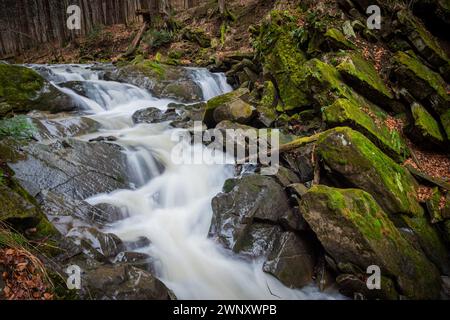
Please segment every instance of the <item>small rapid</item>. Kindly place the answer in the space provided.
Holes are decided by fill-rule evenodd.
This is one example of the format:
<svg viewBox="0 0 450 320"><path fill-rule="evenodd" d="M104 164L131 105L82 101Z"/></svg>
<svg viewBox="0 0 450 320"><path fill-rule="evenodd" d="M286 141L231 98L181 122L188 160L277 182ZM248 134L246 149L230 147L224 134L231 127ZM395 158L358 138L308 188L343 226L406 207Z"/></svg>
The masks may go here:
<svg viewBox="0 0 450 320"><path fill-rule="evenodd" d="M176 165L171 161L171 152L177 142L172 141L173 128L166 124L133 124L132 115L138 110L152 106L164 111L173 100L155 98L149 92L129 84L100 80L99 74L88 66L77 65L40 67L39 71L64 92L70 95L84 107L89 117L99 122L103 126L98 132L79 138L90 139L100 136L111 136L117 139L114 143L123 147L127 156L133 188L129 190L118 190L109 194L100 194L85 200L91 204L107 203L126 210L127 218L112 225L106 232L114 233L124 241L132 242L144 237L149 238L151 245L138 250L150 255L154 261L156 276L170 288L179 299L332 299L338 296L322 293L314 286L294 290L286 287L273 277L262 271L262 261L252 261L246 260L223 248L208 237L212 216L211 199L220 192L225 181L234 175L234 168L226 165L194 165L190 164ZM223 74L213 74L206 70L190 68L192 76L202 89L205 100L232 90ZM80 95L63 84L70 81L78 81L83 85L85 96ZM194 152L202 152L209 157L220 156L211 153L202 145L186 145Z"/></svg>

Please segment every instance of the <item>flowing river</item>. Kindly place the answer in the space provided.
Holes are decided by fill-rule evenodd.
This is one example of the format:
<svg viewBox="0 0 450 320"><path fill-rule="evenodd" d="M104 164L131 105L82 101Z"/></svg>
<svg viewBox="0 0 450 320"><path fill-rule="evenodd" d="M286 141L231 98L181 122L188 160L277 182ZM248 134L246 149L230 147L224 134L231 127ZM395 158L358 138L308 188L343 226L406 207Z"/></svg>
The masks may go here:
<svg viewBox="0 0 450 320"><path fill-rule="evenodd" d="M142 237L148 238L152 244L139 251L150 255L155 261L156 276L160 279L181 299L332 299L340 296L322 293L313 286L297 290L289 289L281 284L278 280L262 271L262 262L246 260L223 248L208 237L212 214L211 199L220 192L226 179L233 176L235 168L225 165L174 165L171 160L171 152L176 143L172 138L173 129L167 124L133 124L132 115L139 109L154 107L164 110L173 100L155 98L147 91L128 84L100 80L99 73L88 66L73 65L43 67L47 70L45 76L61 90L73 97L85 108L89 117L99 122L103 126L97 133L78 138L86 140L100 136L117 137L116 143L123 147L127 155L133 188L129 190L118 190L109 194L101 194L85 200L92 204L105 203L120 207L126 214L126 218L104 231L116 234L124 241L134 241ZM190 69L193 78L202 89L205 100L232 90L223 74L213 74L204 69ZM61 88L60 84L69 81L83 81L87 89L84 97L67 88ZM203 145L188 145L195 152L205 152Z"/></svg>

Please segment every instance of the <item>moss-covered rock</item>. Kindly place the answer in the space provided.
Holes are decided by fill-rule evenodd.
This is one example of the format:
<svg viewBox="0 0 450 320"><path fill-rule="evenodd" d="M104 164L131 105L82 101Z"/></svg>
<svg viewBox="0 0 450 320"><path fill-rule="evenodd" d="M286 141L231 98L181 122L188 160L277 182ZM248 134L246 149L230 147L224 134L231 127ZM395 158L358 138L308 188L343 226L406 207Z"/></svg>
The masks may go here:
<svg viewBox="0 0 450 320"><path fill-rule="evenodd" d="M448 57L444 50L441 48L439 43L425 27L420 20L416 17L408 10L404 9L399 11L397 14L398 19L402 25L402 29L403 33L408 39L418 53L427 61L432 65L437 68L450 64Z"/></svg>
<svg viewBox="0 0 450 320"><path fill-rule="evenodd" d="M35 71L31 69L22 66L5 64L0 64L0 117L13 113L25 113L34 110L38 110L55 112L70 111L75 109L76 105L71 98L58 90Z"/></svg>
<svg viewBox="0 0 450 320"><path fill-rule="evenodd" d="M394 97L390 90L381 78L371 62L367 61L360 55L355 53L346 56L343 60L337 67L338 70L346 81L361 94L373 102L389 110L396 109L398 108L392 104L396 103L393 101Z"/></svg>
<svg viewBox="0 0 450 320"><path fill-rule="evenodd" d="M303 196L302 205L303 216L316 234L325 249L334 259L338 265L351 263L365 271L370 265L376 265L380 267L383 275L395 279L402 294L409 298L416 299L424 299L435 298L439 297L440 283L439 271L426 258L421 251L414 248L402 235L390 220L387 215L370 194L359 189L337 189L319 185L311 188L309 192Z"/></svg>
<svg viewBox="0 0 450 320"><path fill-rule="evenodd" d="M142 60L138 59L135 63L121 67L117 70L106 75L107 80L129 83L150 91L157 97L162 98L172 98L184 103L199 102L203 100L203 95L201 87L197 84L193 78L190 70L185 68L172 66L160 63L156 61Z"/></svg>
<svg viewBox="0 0 450 320"><path fill-rule="evenodd" d="M338 99L330 106L324 109L323 114L323 119L330 127L341 126L349 126L363 133L374 143L387 154L399 162L403 162L409 155L409 150L404 140L399 132L394 130L390 130L385 123L388 116L384 111L371 104L361 106L350 100L346 99Z"/></svg>
<svg viewBox="0 0 450 320"><path fill-rule="evenodd" d="M445 113L450 107L450 98L446 90L446 83L439 74L433 71L423 64L413 53L397 52L394 58L394 71L397 79L401 86L405 88L417 99L421 102L425 102L433 107L434 110L439 114Z"/></svg>
<svg viewBox="0 0 450 320"><path fill-rule="evenodd" d="M416 181L406 169L396 163L373 144L370 140L360 133L344 126L327 131L319 139L317 145L317 151L319 156L330 171L348 184L369 192L388 213L396 214L401 213L409 215L423 215L423 210L417 200L416 190L418 186Z"/></svg>
<svg viewBox="0 0 450 320"><path fill-rule="evenodd" d="M349 40L346 37L341 31L335 28L330 28L325 32L324 36L327 42L329 43L330 47L336 50L343 49L343 50L350 49L356 49L356 46Z"/></svg>
<svg viewBox="0 0 450 320"><path fill-rule="evenodd" d="M441 115L441 122L445 131L447 135L447 139L450 140L450 109L445 112L445 113Z"/></svg>
<svg viewBox="0 0 450 320"><path fill-rule="evenodd" d="M436 145L440 145L446 140L441 131L438 123L428 111L421 105L417 103L413 103L411 107L411 112L413 117L412 132L413 136L420 142L426 142Z"/></svg>
<svg viewBox="0 0 450 320"><path fill-rule="evenodd" d="M437 186L433 190L432 197L426 201L426 205L429 213L431 217L431 222L436 223L441 222L446 219L450 219L450 192L442 193Z"/></svg>
<svg viewBox="0 0 450 320"><path fill-rule="evenodd" d="M426 216L422 216L410 217L403 215L400 217L402 221L396 221L399 227L403 227L408 232L408 236L412 236L417 243L428 258L432 262L440 269L443 274L449 274L450 270L448 251L444 245L440 236L436 229L431 225Z"/></svg>
<svg viewBox="0 0 450 320"><path fill-rule="evenodd" d="M208 101L203 117L203 120L206 125L211 128L222 121L228 120L243 124L247 123L255 116L255 108L245 101L249 93L248 89L242 88L232 92L216 97Z"/></svg>

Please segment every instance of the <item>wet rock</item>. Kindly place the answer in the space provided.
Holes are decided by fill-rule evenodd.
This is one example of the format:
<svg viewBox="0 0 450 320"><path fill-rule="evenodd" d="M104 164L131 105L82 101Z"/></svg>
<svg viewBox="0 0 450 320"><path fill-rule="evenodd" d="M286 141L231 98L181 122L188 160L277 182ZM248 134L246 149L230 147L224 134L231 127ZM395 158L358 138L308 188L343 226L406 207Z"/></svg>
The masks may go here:
<svg viewBox="0 0 450 320"><path fill-rule="evenodd" d="M169 109L165 112L157 108L152 107L146 109L140 110L133 114L133 121L135 124L142 123L158 123L177 120L179 116L174 109Z"/></svg>
<svg viewBox="0 0 450 320"><path fill-rule="evenodd" d="M134 252L120 252L114 260L114 263L123 264L125 264L141 269L151 272L153 275L154 271L154 262L152 258L148 255L144 253Z"/></svg>
<svg viewBox="0 0 450 320"><path fill-rule="evenodd" d="M114 234L110 234L104 233L95 228L89 227L78 227L71 230L66 236L71 239L77 244L85 247L87 246L95 250L105 258L112 258L116 257L119 253L124 251L125 247L121 240Z"/></svg>
<svg viewBox="0 0 450 320"><path fill-rule="evenodd" d="M82 283L81 297L97 300L168 300L171 294L164 284L148 272L133 266L122 264L113 265L109 264L102 264L88 259L86 260L74 260L70 263L81 266L82 274L81 285Z"/></svg>
<svg viewBox="0 0 450 320"><path fill-rule="evenodd" d="M27 191L34 196L40 192L46 190L65 195L73 199L82 200L94 195L105 192L111 192L118 189L124 189L128 187L127 176L127 164L126 157L119 146L101 142L95 144L73 139L68 139L48 144L36 143L21 147L21 150L6 148L13 152L20 153L15 158L11 160L10 165L16 174L17 178Z"/></svg>
<svg viewBox="0 0 450 320"><path fill-rule="evenodd" d="M275 242L271 251L268 256L267 261L264 263L263 270L273 275L285 285L294 288L301 288L306 285L310 284L313 280L315 261L315 254L308 242L291 232L285 232L278 237Z"/></svg>
<svg viewBox="0 0 450 320"><path fill-rule="evenodd" d="M55 87L33 70L25 67L16 65L0 64L0 103L2 104L0 116L2 117L14 111L14 113L26 113L32 110L36 110L49 111L53 113L75 110L78 106L70 97L56 89Z"/></svg>
<svg viewBox="0 0 450 320"><path fill-rule="evenodd" d="M74 228L82 226L91 226L99 228L107 226L114 222L123 219L127 215L119 208L104 204L93 206L86 202L81 200L76 200L64 195L44 190L37 197L39 203L43 211L52 223L58 230L61 234L65 235Z"/></svg>
<svg viewBox="0 0 450 320"><path fill-rule="evenodd" d="M363 270L372 265L378 265L381 269L383 275L395 278L402 294L410 298L417 299L437 298L439 296L440 284L439 272L433 264L429 262L422 252L413 247L397 229L371 195L361 190L353 189L337 189L324 186L314 186L302 199L302 213L326 250L337 263L350 263L359 267Z"/></svg>
<svg viewBox="0 0 450 320"><path fill-rule="evenodd" d="M92 133L98 130L100 126L100 124L94 120L84 117L73 117L53 118L49 118L48 115L42 114L32 114L31 119L36 129L33 136L36 140L41 141L52 139L61 139L69 137L74 137Z"/></svg>
<svg viewBox="0 0 450 320"><path fill-rule="evenodd" d="M387 300L395 300L399 299L399 295L395 288L395 283L390 279L382 276L381 283L381 290L369 290L367 286L366 280L364 275L342 274L337 277L336 281L339 287L341 293L356 300L364 299L368 299L372 300L376 299Z"/></svg>
<svg viewBox="0 0 450 320"><path fill-rule="evenodd" d="M403 162L409 155L409 149L400 132L390 129L385 123L388 118L388 114L374 105L370 104L365 105L363 108L350 100L346 99L337 99L332 105L325 108L323 114L323 118L329 127L344 126L349 126L363 133L375 144L388 155L399 162Z"/></svg>
<svg viewBox="0 0 450 320"><path fill-rule="evenodd" d="M204 123L210 128L212 128L222 121L228 120L242 124L246 124L250 122L255 115L255 108L245 101L246 97L250 92L246 89L238 89L238 90L214 98L208 101L203 118Z"/></svg>
<svg viewBox="0 0 450 320"><path fill-rule="evenodd" d="M257 231L249 231L253 223L262 223L269 224L268 229L263 231L265 238L269 237L273 230L273 225L293 215L291 208L290 209L288 199L283 189L273 178L267 176L251 175L238 179L233 179L226 182L224 189L225 192L218 195L212 200L213 216L210 233L215 236L228 248L236 248L239 252L240 243L249 242L244 240L248 234L260 232L261 228L255 227Z"/></svg>
<svg viewBox="0 0 450 320"><path fill-rule="evenodd" d="M236 253L254 258L258 258L266 256L273 248L274 243L282 231L281 226L261 223L254 223L243 226L238 226L237 225L235 242L232 247L232 250ZM238 228L242 227L242 229Z"/></svg>
<svg viewBox="0 0 450 320"><path fill-rule="evenodd" d="M368 139L360 133L349 128L341 127L329 131L322 135L317 144L317 153L324 163L325 167L332 173L339 176L341 182L345 182L349 185L357 187L369 192L388 213L396 214L401 213L419 216L423 214L423 210L417 200L416 191L418 184L407 170L396 163L382 152Z"/></svg>
<svg viewBox="0 0 450 320"><path fill-rule="evenodd" d="M310 143L300 147L292 151L281 154L281 158L287 163L288 168L292 170L299 178L299 182L304 183L312 181L314 178L314 169L316 164L314 162L314 153L316 148L314 143Z"/></svg>
<svg viewBox="0 0 450 320"><path fill-rule="evenodd" d="M440 129L439 124L427 110L421 105L417 103L413 103L411 107L411 111L413 120L411 131L412 136L419 142L425 143L425 145L430 144L435 146L439 146L443 144L446 139L442 134Z"/></svg>
<svg viewBox="0 0 450 320"><path fill-rule="evenodd" d="M186 103L199 102L203 100L203 96L201 88L194 80L188 69L166 65L154 62L146 62L134 65L129 65L119 68L117 71L110 73L106 76L107 80L117 81L132 84L143 89L147 89L154 95L159 98L171 98Z"/></svg>

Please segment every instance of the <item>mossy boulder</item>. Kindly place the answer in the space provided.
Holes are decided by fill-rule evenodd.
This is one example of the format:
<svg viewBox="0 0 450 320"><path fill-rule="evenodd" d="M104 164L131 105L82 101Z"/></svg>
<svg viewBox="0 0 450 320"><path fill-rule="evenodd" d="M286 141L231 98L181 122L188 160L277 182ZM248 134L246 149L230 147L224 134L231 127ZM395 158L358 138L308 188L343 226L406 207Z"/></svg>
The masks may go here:
<svg viewBox="0 0 450 320"><path fill-rule="evenodd" d="M450 140L450 109L445 112L445 113L441 115L441 122L445 131L447 135L447 139Z"/></svg>
<svg viewBox="0 0 450 320"><path fill-rule="evenodd" d="M425 27L422 22L407 9L403 9L398 12L397 15L399 21L402 25L402 29L403 33L408 39L415 49L420 55L422 57L432 65L437 68L442 68L440 67L448 68L450 61L447 55L438 42L433 36Z"/></svg>
<svg viewBox="0 0 450 320"><path fill-rule="evenodd" d="M385 122L388 117L387 113L372 104L368 104L363 106L359 105L352 101L347 99L337 99L332 105L325 108L323 112L323 119L330 127L343 126L349 126L363 133L374 143L389 156L399 162L403 162L409 155L409 150L404 140L398 131L389 129Z"/></svg>
<svg viewBox="0 0 450 320"><path fill-rule="evenodd" d="M402 215L398 221L397 220L393 221L414 240L413 242L417 243L421 250L423 251L430 261L434 263L440 270L444 274L449 274L450 268L448 250L444 245L442 240L439 234L433 225L428 220L426 216L421 216L411 217Z"/></svg>
<svg viewBox="0 0 450 320"><path fill-rule="evenodd" d="M397 52L394 58L394 72L400 85L407 89L415 98L427 105L429 105L439 114L445 113L450 107L450 97L447 93L446 88L446 83L439 74L433 71L422 63L413 53Z"/></svg>
<svg viewBox="0 0 450 320"><path fill-rule="evenodd" d="M401 294L411 299L433 299L439 297L440 283L439 273L435 266L429 262L422 252L414 248L403 236L390 220L387 215L370 194L359 189L339 189L318 185L311 188L309 192L303 196L302 203L303 216L316 234L325 249L339 265L348 264L354 265L365 271L370 265L376 265L380 267L383 275L396 281Z"/></svg>
<svg viewBox="0 0 450 320"><path fill-rule="evenodd" d="M197 44L203 48L206 48L211 47L211 39L206 33L203 29L197 28L190 28L186 27L186 28L182 30L182 36L185 40L196 43Z"/></svg>
<svg viewBox="0 0 450 320"><path fill-rule="evenodd" d="M337 50L341 49L345 50L352 49L356 49L356 46L349 40L346 37L341 31L335 28L330 28L325 32L324 37L325 39L328 43L331 48Z"/></svg>
<svg viewBox="0 0 450 320"><path fill-rule="evenodd" d="M204 123L210 128L223 121L227 120L243 124L249 123L255 115L256 109L246 101L249 93L248 89L242 88L237 90L214 98L208 101L203 117Z"/></svg>
<svg viewBox="0 0 450 320"><path fill-rule="evenodd" d="M0 215L0 222L5 222L13 226L17 231L24 232L28 229L36 229L31 235L31 238L36 239L50 238L59 235L57 231L47 219L40 209L38 204L34 198L25 190L21 186L14 178L3 178L0 182L0 202L2 205L2 209Z"/></svg>
<svg viewBox="0 0 450 320"><path fill-rule="evenodd" d="M58 90L34 70L22 66L5 64L0 64L0 117L13 113L26 113L32 110L38 110L54 112L70 111L74 110L77 106L71 98Z"/></svg>
<svg viewBox="0 0 450 320"><path fill-rule="evenodd" d="M411 111L413 119L412 128L412 135L420 142L430 143L434 145L441 145L447 138L442 134L440 129L439 124L427 110L421 105L417 103L413 103L411 107Z"/></svg>
<svg viewBox="0 0 450 320"><path fill-rule="evenodd" d="M360 54L353 53L346 56L343 60L337 67L338 70L347 83L348 83L361 94L373 102L389 110L398 109L398 106L393 106L395 103L393 94L381 78L372 63L364 59Z"/></svg>
<svg viewBox="0 0 450 320"><path fill-rule="evenodd" d="M139 60L135 63L121 67L114 71L109 73L105 76L107 80L129 83L144 89L148 90L154 95L159 98L171 98L179 101L185 103L199 102L203 100L203 95L201 87L195 81L192 75L192 71L185 68L172 66L153 61Z"/></svg>
<svg viewBox="0 0 450 320"><path fill-rule="evenodd" d="M397 164L389 157L378 148L367 138L363 134L346 127L340 127L328 131L321 135L317 143L317 153L327 169L342 182L356 187L371 193L385 211L391 214L397 214L402 213L407 215L418 216L423 215L423 210L417 200L416 190L418 185L407 169Z"/></svg>

